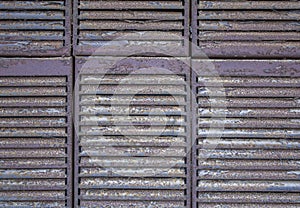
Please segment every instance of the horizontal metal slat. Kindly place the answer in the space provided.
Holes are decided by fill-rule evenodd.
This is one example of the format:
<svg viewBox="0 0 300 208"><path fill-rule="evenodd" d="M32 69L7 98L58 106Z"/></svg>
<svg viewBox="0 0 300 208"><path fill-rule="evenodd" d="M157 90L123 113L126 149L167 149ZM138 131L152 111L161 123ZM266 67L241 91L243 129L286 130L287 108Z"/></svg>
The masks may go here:
<svg viewBox="0 0 300 208"><path fill-rule="evenodd" d="M5 77L0 77L0 80L1 86L13 86L17 87L34 86L39 86L43 87L50 86L66 86L66 77L29 77L31 76L25 77L19 77L3 76Z"/></svg>
<svg viewBox="0 0 300 208"><path fill-rule="evenodd" d="M289 159L300 159L300 157L299 150L236 150L232 149L228 150L211 150L199 149L198 152L198 156L200 159L206 157L220 159L272 159L276 159L280 160Z"/></svg>
<svg viewBox="0 0 300 208"><path fill-rule="evenodd" d="M36 118L32 119L28 118L1 118L0 123L0 127L67 127L66 122L66 118L49 118L45 117L43 118Z"/></svg>
<svg viewBox="0 0 300 208"><path fill-rule="evenodd" d="M278 58L285 57L290 57L294 58L298 57L299 52L300 44L299 42L288 41L284 41L284 40L279 42L275 41L265 41L249 42L239 41L235 42L227 41L229 42L224 41L220 42L201 42L200 48L207 56L212 57L212 56L217 57L249 57L256 58L258 53L262 57Z"/></svg>
<svg viewBox="0 0 300 208"><path fill-rule="evenodd" d="M1 11L0 9L0 19L5 20L20 20L18 19L27 20L64 20L64 12L60 11L18 11Z"/></svg>
<svg viewBox="0 0 300 208"><path fill-rule="evenodd" d="M6 107L1 107L0 110L1 114L2 113L1 117L20 117L31 116L29 117L36 116L40 116L38 117L45 116L50 116L48 117L58 116L62 117L67 115L66 112L66 108L56 107L57 108L51 107L47 108L43 107L37 108L24 108L18 107L20 108L14 107L10 107L12 108Z"/></svg>
<svg viewBox="0 0 300 208"><path fill-rule="evenodd" d="M49 107L59 107L66 106L66 97L15 97L9 96L11 97L1 97L0 102L0 106L3 107L18 107L21 105L24 107Z"/></svg>
<svg viewBox="0 0 300 208"><path fill-rule="evenodd" d="M22 169L12 169L8 170L6 169L0 169L0 179L26 179L24 178L32 179L37 178L35 179L46 178L62 178L62 179L67 177L65 174L65 170L63 169L38 169L34 170ZM30 194L31 193L24 192L24 195L28 194L29 196ZM36 195L35 193L34 196Z"/></svg>
<svg viewBox="0 0 300 208"><path fill-rule="evenodd" d="M130 84L122 85L124 84L116 85L107 85L103 83L99 83L96 85L81 85L81 89L79 93L82 94L112 94L117 95L126 94L124 95L131 94L153 94L157 95L164 94L178 95L186 94L185 85L166 85L160 84L142 85ZM139 87L138 89L136 88Z"/></svg>
<svg viewBox="0 0 300 208"><path fill-rule="evenodd" d="M24 158L28 157L29 158L45 158L49 157L50 158L54 158L58 157L59 158L63 158L67 157L66 153L65 152L65 148L59 148L61 149L55 148L57 149L51 148L53 149L47 148L45 149L37 149L39 150L33 149L0 149L0 158Z"/></svg>
<svg viewBox="0 0 300 208"><path fill-rule="evenodd" d="M181 21L163 21L159 22L153 21L146 21L142 23L138 21L111 21L107 20L105 21L101 21L101 25L100 23L96 21L87 20L83 21L80 21L79 25L79 29L82 30L110 30L114 31L114 30L118 31L123 30L163 30L167 31L170 30L182 30L184 29L183 25ZM1 26L0 24L0 28L1 30Z"/></svg>
<svg viewBox="0 0 300 208"><path fill-rule="evenodd" d="M66 128L0 128L0 137L6 137L10 136L11 137L22 137L26 136L33 137L56 137L54 136L61 137L67 137Z"/></svg>
<svg viewBox="0 0 300 208"><path fill-rule="evenodd" d="M297 97L300 93L300 88L291 88L279 87L281 88L267 87L262 88L260 87L254 87L247 86L249 87L225 87L224 92L219 91L219 87L199 87L198 90L198 95L201 96L207 96L216 97L220 96L233 97L257 97L261 98L266 97L273 97L277 98L286 97L292 98Z"/></svg>
<svg viewBox="0 0 300 208"><path fill-rule="evenodd" d="M106 9L110 9L114 10L119 9L159 9L159 10L164 9L170 9L174 10L175 9L183 9L183 7L182 2L178 1L93 1L79 0L79 9L102 9L102 10Z"/></svg>
<svg viewBox="0 0 300 208"><path fill-rule="evenodd" d="M227 86L230 90L231 88L229 87L236 87L237 89L245 87L251 87L251 93L252 91L252 87L255 91L258 87L275 88L280 88L274 90L280 90L281 88L285 89L289 89L286 87L295 87L295 89L290 89L293 90L297 90L296 86L297 87L300 87L300 79L298 78L275 77L225 77L221 76L219 77L198 77L199 86L206 87L209 89L213 89L213 87L217 85L216 84L217 81L221 81L221 83L227 90Z"/></svg>
<svg viewBox="0 0 300 208"><path fill-rule="evenodd" d="M35 201L31 202L29 201L25 202L7 201L1 202L0 200L0 205L6 206L8 208L24 207L35 207L33 206L41 207L45 207L54 208L58 206L64 207L65 205L65 201L55 201L57 202L49 201Z"/></svg>
<svg viewBox="0 0 300 208"><path fill-rule="evenodd" d="M244 31L242 30L249 31L298 31L300 30L300 26L297 21L284 21L286 22L278 21L276 22L270 21L221 21L199 21L199 30L204 30L223 31L221 30L228 31Z"/></svg>
<svg viewBox="0 0 300 208"><path fill-rule="evenodd" d="M199 136L204 137L212 137L215 135L221 135L225 137L231 137L236 138L234 137L249 138L299 138L300 136L300 130L296 129L248 129L244 128L230 129L226 129L222 130L217 128L210 128L212 129L207 128L203 128L199 129L198 134Z"/></svg>
<svg viewBox="0 0 300 208"><path fill-rule="evenodd" d="M297 97L293 98L255 98L255 100L252 98L238 98L234 97L224 98L220 97L220 98L198 97L197 102L199 103L198 107L200 108L209 107L221 108L225 106L227 106L227 108L243 108L241 107L250 108L265 108L263 109L270 108L268 109L277 108L290 108L295 109L300 107L300 101Z"/></svg>
<svg viewBox="0 0 300 208"><path fill-rule="evenodd" d="M21 23L18 21L5 21L1 20L0 23L0 29L5 30L65 30L63 21L46 21L48 22L40 21L26 21L25 23Z"/></svg>
<svg viewBox="0 0 300 208"><path fill-rule="evenodd" d="M276 41L298 41L299 39L299 33L297 32L274 32L262 31L258 32L246 31L239 31L241 32L233 31L199 31L198 37L197 38L201 41L213 41L211 40L218 41L249 41L271 41L269 40Z"/></svg>
<svg viewBox="0 0 300 208"><path fill-rule="evenodd" d="M163 190L159 191L155 190L119 190L117 195L115 191L116 190L109 190L103 191L93 190L89 191L83 190L81 195L80 198L82 200L93 200L98 201L107 200L118 201L122 200L143 201L149 201L154 200L159 201L179 201L187 199L184 195L184 191L171 190Z"/></svg>
<svg viewBox="0 0 300 208"><path fill-rule="evenodd" d="M203 10L205 11L199 11L199 14L198 19L203 20L271 20L275 20L279 21L284 20L299 20L300 18L300 11L298 10L278 11L248 11L209 11Z"/></svg>
<svg viewBox="0 0 300 208"><path fill-rule="evenodd" d="M272 108L220 108L214 108L214 107L210 109L208 108L199 108L198 111L200 117L225 117L225 116L229 118L288 118L286 117L293 118L298 118L300 117L299 110L298 108L278 108L280 109Z"/></svg>
<svg viewBox="0 0 300 208"><path fill-rule="evenodd" d="M0 192L0 201L62 201L66 199L64 191L27 191L6 191L4 192Z"/></svg>
<svg viewBox="0 0 300 208"><path fill-rule="evenodd" d="M205 128L211 127L219 125L223 126L226 128L257 128L278 129L288 129L290 128L295 129L299 128L300 123L300 119L275 119L273 118L269 119L263 118L265 119L257 118L228 118L224 119L204 118L203 118L198 119L198 127L200 128L204 127Z"/></svg>
<svg viewBox="0 0 300 208"><path fill-rule="evenodd" d="M289 204L282 206L288 206L288 207L292 206L290 203L294 203L298 203L297 194L293 193L233 193L226 193L217 193L211 192L209 193L204 193L206 194L199 193L199 197L198 198L200 203L213 203L211 202L218 203L218 202L225 203L240 203L240 202L253 204L254 203L262 203L266 204L275 203L289 203Z"/></svg>
<svg viewBox="0 0 300 208"><path fill-rule="evenodd" d="M300 166L300 161L298 160L266 160L268 159L260 160L254 160L232 159L222 159L224 160L216 159L208 159L206 160L198 160L198 169L211 170L276 170L280 171L285 170L292 170L290 171L298 170Z"/></svg>
<svg viewBox="0 0 300 208"><path fill-rule="evenodd" d="M152 178L174 178L176 177L181 178L185 178L186 170L185 168L149 168L136 167L126 168L117 168L119 167L111 168L103 168L97 167L93 168L89 168L81 167L79 177L82 178L92 178L107 177L105 178L112 177L119 177L123 175L125 177L131 175L137 177Z"/></svg>
<svg viewBox="0 0 300 208"><path fill-rule="evenodd" d="M281 138L277 139L273 138L267 139L245 138L241 138L235 137L237 138L229 138L213 139L207 138L209 139L199 139L198 142L198 148L207 147L207 148L212 147L216 149L242 149L246 150L247 149L251 150L256 149L269 149L280 150L287 149L291 150L300 148L300 142L296 139L287 139Z"/></svg>
<svg viewBox="0 0 300 208"><path fill-rule="evenodd" d="M220 10L229 9L229 10L236 9L244 9L255 10L257 9L262 10L266 9L273 10L285 10L292 9L290 10L296 9L300 9L299 3L296 1L283 1L285 2L277 1L239 1L235 1L229 0L231 1L201 1L200 0L198 9L222 9Z"/></svg>
<svg viewBox="0 0 300 208"><path fill-rule="evenodd" d="M24 96L22 97L29 96L45 96L43 95L50 96L67 96L66 89L65 87L20 87L22 86L14 87L2 87L1 85L0 90L0 96Z"/></svg>
<svg viewBox="0 0 300 208"><path fill-rule="evenodd" d="M118 14L114 11L97 11L91 10L93 11L85 10L81 10L78 19L81 20L114 20L118 19L135 20L181 20L185 17L182 16L182 12L178 11L164 12L166 11L118 11ZM119 0L118 4L122 3Z"/></svg>
<svg viewBox="0 0 300 208"><path fill-rule="evenodd" d="M109 105L114 106L119 105L128 106L128 102L132 106L147 106L158 105L177 106L181 106L185 105L186 101L185 100L185 95L140 95L136 94L135 96L129 95L117 95L113 94L115 95L81 95L80 98L80 104L81 106L86 105L97 105L95 106L104 105Z"/></svg>
<svg viewBox="0 0 300 208"><path fill-rule="evenodd" d="M25 0L21 1L10 1L4 0L6 1L1 1L0 8L2 10L27 10L25 9L32 10L63 10L64 8L64 1L51 1L53 0L47 1L40 1L34 2L36 1L29 1Z"/></svg>
<svg viewBox="0 0 300 208"><path fill-rule="evenodd" d="M92 189L97 188L124 189L139 189L137 190L144 189L159 189L157 190L164 189L168 190L177 189L179 190L187 188L185 184L184 179L173 178L161 178L163 179L155 178L156 179L150 178L129 178L131 179L121 178L81 178L80 182L79 187L83 189L90 188Z"/></svg>
<svg viewBox="0 0 300 208"><path fill-rule="evenodd" d="M121 31L79 31L79 35L78 39L84 41L101 40L106 41L119 40L121 41L128 40L126 41L133 40L183 40L182 33L183 32L177 31L179 32L173 31Z"/></svg>
<svg viewBox="0 0 300 208"><path fill-rule="evenodd" d="M1 187L0 188L1 191L10 190L21 190L19 191L25 190L23 191L30 190L63 190L66 188L65 183L65 179L2 179L0 182Z"/></svg>
<svg viewBox="0 0 300 208"><path fill-rule="evenodd" d="M180 202L176 202L154 201L130 201L103 201L105 200L99 201L93 201L83 200L80 205L87 208L100 207L111 206L109 207L116 208L122 207L134 206L142 208L146 208L150 206L154 206L162 208L171 208L184 207L185 205L185 203L181 201Z"/></svg>
<svg viewBox="0 0 300 208"><path fill-rule="evenodd" d="M259 180L267 180L265 181L274 180L278 180L282 181L287 180L298 180L300 173L299 171L295 170L286 171L282 170L282 171L278 170L276 171L262 170L264 171L255 170L249 171L251 170L199 170L198 173L198 179L209 180L254 180L252 181ZM254 197L257 194L253 193L247 195L249 196L253 194ZM262 198L258 198L259 201Z"/></svg>
<svg viewBox="0 0 300 208"><path fill-rule="evenodd" d="M204 192L205 191L219 191L224 192L222 191L246 192L252 191L263 192L299 192L300 190L300 185L298 181L226 181L207 181L201 180L199 181L198 182L198 191Z"/></svg>
<svg viewBox="0 0 300 208"><path fill-rule="evenodd" d="M84 156L101 157L105 156L110 157L139 157L137 156L144 157L185 157L186 153L185 148L167 147L169 148L159 147L145 147L147 146L141 147L112 147L106 146L102 147L98 147L82 146L81 149L82 150L79 156ZM0 154L1 156L1 151Z"/></svg>

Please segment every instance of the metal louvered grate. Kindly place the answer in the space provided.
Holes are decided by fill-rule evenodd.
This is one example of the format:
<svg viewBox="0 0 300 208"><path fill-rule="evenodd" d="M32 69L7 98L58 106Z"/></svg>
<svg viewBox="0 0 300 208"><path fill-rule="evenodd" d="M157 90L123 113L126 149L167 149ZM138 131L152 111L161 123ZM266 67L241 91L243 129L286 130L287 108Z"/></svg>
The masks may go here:
<svg viewBox="0 0 300 208"><path fill-rule="evenodd" d="M192 77L195 84L193 91L197 93L197 102L194 112L198 117L193 130L194 138L196 138L196 144L193 150L193 162L195 170L193 175L194 193L193 191L194 207L264 207L269 208L278 207L300 207L298 198L300 190L299 175L300 164L299 137L300 133L299 129L300 107L299 97L300 91L300 61L275 61L219 60L209 61L193 60L193 67L206 69L209 63L213 63L220 75L225 89L226 98L222 99L219 92L214 91L215 77L210 77L204 69L200 78ZM218 128L214 129L212 124L223 123L224 128L221 139L216 139ZM225 119L220 119L217 115L222 110L226 115Z"/></svg>
<svg viewBox="0 0 300 208"><path fill-rule="evenodd" d="M190 207L190 167L188 161L190 161L189 150L189 110L189 71L183 60L157 58L157 59L146 58L126 59L114 63L113 59L105 58L89 58L84 65L82 59L77 59L77 82L76 86L80 93L76 96L78 109L76 110L77 126L77 132L75 155L78 161L75 165L75 189L77 197L75 203L79 207L154 207L161 208ZM165 73L161 68L171 70Z"/></svg>
<svg viewBox="0 0 300 208"><path fill-rule="evenodd" d="M125 0L119 1L115 0L111 1L98 1L76 0L74 4L75 8L74 17L74 32L75 36L74 40L75 52L76 55L128 55L128 51L132 53L145 54L151 55L156 54L181 55L188 55L189 24L188 20L189 16L189 0L152 1L129 1Z"/></svg>
<svg viewBox="0 0 300 208"><path fill-rule="evenodd" d="M271 58L284 57L299 58L300 52L299 32L300 28L299 22L300 18L300 5L299 1L287 0L289 1L237 1L233 0L205 1L199 1L195 0L193 11L193 42L198 45L201 50L210 57L224 57L231 58L235 57L264 58ZM194 50L195 57L200 51Z"/></svg>
<svg viewBox="0 0 300 208"><path fill-rule="evenodd" d="M0 59L0 106L0 207L9 207L13 208L20 207L71 207L72 175L72 146L71 137L72 133L71 116L71 96L72 76L70 75L71 69L71 59L48 59L44 60L40 59Z"/></svg>
<svg viewBox="0 0 300 208"><path fill-rule="evenodd" d="M40 0L35 1L29 0L19 0L15 1L7 0L1 0L0 5L0 55L5 56L51 56L70 55L70 42L71 38L70 29L70 0L48 0L44 1Z"/></svg>

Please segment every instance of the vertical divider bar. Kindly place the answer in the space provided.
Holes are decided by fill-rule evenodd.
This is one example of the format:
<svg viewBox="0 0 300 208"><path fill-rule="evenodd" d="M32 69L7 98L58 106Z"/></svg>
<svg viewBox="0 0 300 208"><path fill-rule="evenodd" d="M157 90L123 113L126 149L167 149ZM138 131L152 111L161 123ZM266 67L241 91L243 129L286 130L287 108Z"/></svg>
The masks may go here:
<svg viewBox="0 0 300 208"><path fill-rule="evenodd" d="M192 71L191 74L191 110L192 114L191 121L191 141L192 143L191 158L192 176L191 183L192 183L191 187L192 197L191 202L192 200L191 208L196 208L197 206L197 176L197 152L196 148L197 144L197 130L196 132L197 126L197 99L196 95L197 85L197 77L194 71Z"/></svg>

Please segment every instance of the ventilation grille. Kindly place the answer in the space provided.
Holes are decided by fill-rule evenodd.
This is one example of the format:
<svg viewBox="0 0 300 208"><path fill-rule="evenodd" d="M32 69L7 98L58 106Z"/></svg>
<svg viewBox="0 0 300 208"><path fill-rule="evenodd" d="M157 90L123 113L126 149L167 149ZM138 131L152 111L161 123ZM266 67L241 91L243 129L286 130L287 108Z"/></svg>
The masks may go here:
<svg viewBox="0 0 300 208"><path fill-rule="evenodd" d="M178 63L172 65L165 59L158 60L142 59L124 61L104 75L105 66L101 69L82 68L78 76L79 90L79 106L78 137L79 151L78 156L79 160L78 169L78 199L79 207L158 207L188 207L188 166L186 162L188 145L188 123L187 119L188 99L187 86L188 74L184 72L179 74L165 74L148 69L146 72L134 74L135 70L156 66L181 68ZM99 66L89 59L86 64L94 68Z"/></svg>
<svg viewBox="0 0 300 208"><path fill-rule="evenodd" d="M77 13L74 19L75 23L75 41L76 49L75 53L78 55L88 55L92 53L95 55L128 55L128 53L151 54L160 53L164 53L176 55L183 55L188 53L188 27L189 5L187 0L157 1L115 1L97 1L77 0L76 7Z"/></svg>
<svg viewBox="0 0 300 208"><path fill-rule="evenodd" d="M0 55L11 55L16 56L20 55L29 56L44 56L69 54L70 36L69 26L70 22L70 17L69 12L70 6L68 0L46 1L39 0L35 1L27 0L29 1L19 0L16 1L4 0L0 2Z"/></svg>
<svg viewBox="0 0 300 208"><path fill-rule="evenodd" d="M197 28L198 33L194 37L200 49L210 57L264 57L268 58L283 57L291 57L295 58L299 57L300 51L299 34L300 6L299 1L232 1L234 0L227 1L224 0L220 1L199 1L197 10L195 6L194 12L197 13L198 19L194 18L194 23Z"/></svg>
<svg viewBox="0 0 300 208"><path fill-rule="evenodd" d="M0 113L1 111L0 127L0 207L20 207L70 207L69 200L71 187L67 177L72 177L69 169L72 159L68 153L69 149L67 148L70 131L68 120L69 120L68 95L68 76L50 76L45 74L42 76L34 76L28 73L24 70L23 74L27 76L4 76L5 68L0 68L2 72L0 74ZM14 68L15 63L10 60L4 62L11 63L7 66L14 74L18 74L18 70ZM42 71L40 68L32 70Z"/></svg>
<svg viewBox="0 0 300 208"><path fill-rule="evenodd" d="M259 207L262 203L266 207L297 207L299 202L298 198L300 190L299 175L299 142L300 104L299 100L300 66L299 62L287 61L283 62L251 61L214 61L213 63L220 74L227 99L220 97L220 91L214 91L216 77L208 77L204 71L202 76L198 78L197 95L197 144L195 150L197 161L194 181L197 186L195 193L195 199L198 203L198 207ZM195 61L193 65L205 68L208 62ZM226 118L219 117L221 111L225 112ZM221 122L224 126L224 131L220 128L216 128ZM217 139L218 132L221 131L221 139Z"/></svg>

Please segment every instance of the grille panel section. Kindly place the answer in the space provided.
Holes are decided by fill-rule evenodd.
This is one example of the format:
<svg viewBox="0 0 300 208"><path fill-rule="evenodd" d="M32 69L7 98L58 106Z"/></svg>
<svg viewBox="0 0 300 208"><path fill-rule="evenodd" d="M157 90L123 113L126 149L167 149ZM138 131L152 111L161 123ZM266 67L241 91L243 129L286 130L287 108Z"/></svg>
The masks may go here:
<svg viewBox="0 0 300 208"><path fill-rule="evenodd" d="M123 59L107 72L105 70L111 67L109 60L105 58L106 64L99 66L103 59L94 58L85 60L85 64L77 65L78 102L77 106L77 138L76 157L78 161L76 168L78 172L76 179L77 184L76 205L80 207L127 207L131 206L148 207L188 207L190 202L188 194L189 184L189 164L185 161L189 159L188 150L189 143L188 110L188 81L189 73L183 61L172 59ZM142 69L154 66L159 69L159 67L166 68L172 72L171 74L151 69L147 69L141 73L134 74Z"/></svg>
<svg viewBox="0 0 300 208"><path fill-rule="evenodd" d="M204 52L207 56L216 58L227 57L231 58L235 57L244 58L242 57L255 58L273 58L288 57L295 58L299 57L299 27L298 22L300 18L299 8L300 10L299 1L287 1L283 2L277 1L220 1L194 1L193 27L195 31L193 35L194 42L199 48L195 48L193 56L197 56L201 55L200 51Z"/></svg>
<svg viewBox="0 0 300 208"><path fill-rule="evenodd" d="M71 83L70 68L49 60L48 63L58 67L62 74L55 74L33 66L30 70L26 69L28 63L30 66L31 59L1 59L2 66L7 65L9 68L0 68L0 98L1 102L0 113L0 188L0 206L7 207L67 207L71 206L71 169L72 159L68 145L71 145L71 127L70 123ZM57 60L58 63L62 61L66 63L71 61L69 59ZM32 59L36 62L41 64L42 60L36 59ZM19 102L21 98L23 102Z"/></svg>
<svg viewBox="0 0 300 208"><path fill-rule="evenodd" d="M296 196L299 195L299 118L299 69L299 61L249 61L217 60L209 61L193 60L193 68L201 68L202 76L198 77L194 75L192 79L196 83L194 87L197 103L194 110L198 118L194 120L194 137L196 141L193 151L194 167L193 182L194 186L193 207L298 207L299 203ZM221 92L215 89L216 80L222 80L224 98ZM218 75L214 77L208 73L209 64L213 64ZM227 117L222 117L221 111Z"/></svg>
<svg viewBox="0 0 300 208"><path fill-rule="evenodd" d="M74 6L75 6L74 31L75 37L74 42L76 55L122 55L135 54L156 56L163 55L188 55L188 36L189 28L188 24L189 10L189 0L161 1L94 1L76 0Z"/></svg>
<svg viewBox="0 0 300 208"><path fill-rule="evenodd" d="M71 37L70 30L70 0L46 1L28 1L24 0L12 1L5 0L0 2L0 43L1 55L6 56L51 56L68 55L70 52L70 41Z"/></svg>

